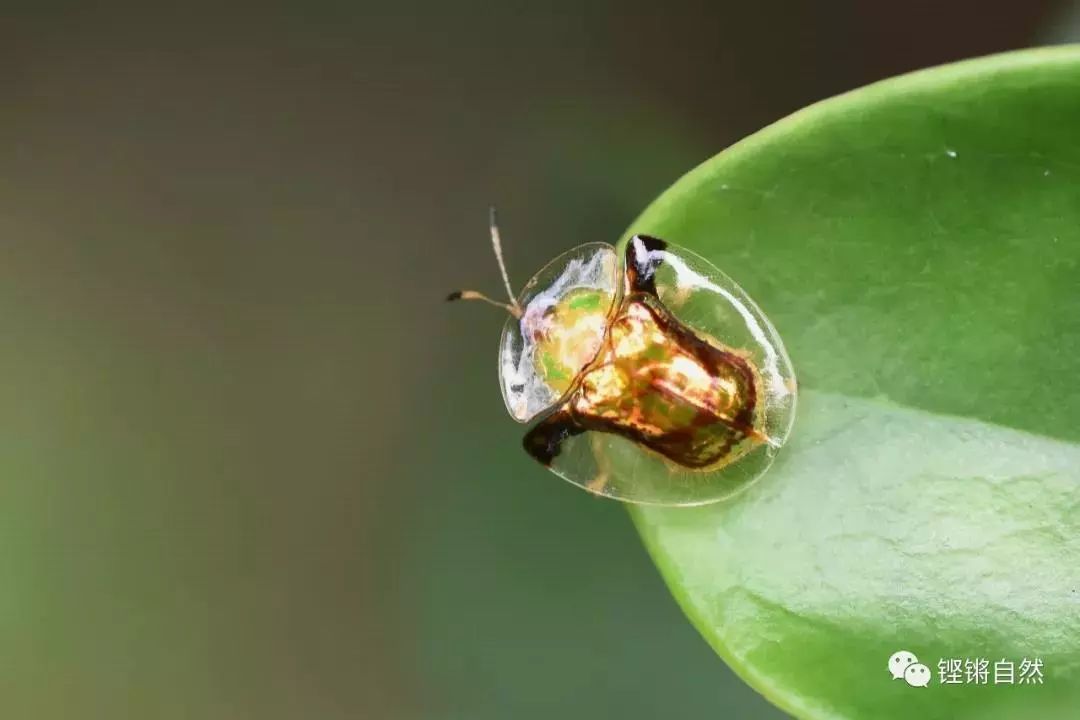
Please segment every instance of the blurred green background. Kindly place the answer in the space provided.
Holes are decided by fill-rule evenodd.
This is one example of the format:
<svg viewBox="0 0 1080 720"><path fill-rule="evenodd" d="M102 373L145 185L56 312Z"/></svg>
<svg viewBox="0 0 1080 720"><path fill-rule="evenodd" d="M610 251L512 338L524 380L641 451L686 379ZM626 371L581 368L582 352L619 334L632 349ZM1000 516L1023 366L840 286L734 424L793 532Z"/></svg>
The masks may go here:
<svg viewBox="0 0 1080 720"><path fill-rule="evenodd" d="M619 506L587 496L534 465L519 450L520 429L504 413L495 376L495 348L502 319L492 308L441 304L446 291L463 286L500 291L486 236L486 206L500 206L510 274L519 285L555 253L586 240L614 240L647 202L688 169L744 135L810 102L899 72L979 54L1079 37L1076 8L1067 2L652 2L591 0L573 3L296 3L257 7L38 4L4 8L0 23L0 315L4 336L0 372L0 718L534 718L781 717L726 669L677 611Z"/></svg>

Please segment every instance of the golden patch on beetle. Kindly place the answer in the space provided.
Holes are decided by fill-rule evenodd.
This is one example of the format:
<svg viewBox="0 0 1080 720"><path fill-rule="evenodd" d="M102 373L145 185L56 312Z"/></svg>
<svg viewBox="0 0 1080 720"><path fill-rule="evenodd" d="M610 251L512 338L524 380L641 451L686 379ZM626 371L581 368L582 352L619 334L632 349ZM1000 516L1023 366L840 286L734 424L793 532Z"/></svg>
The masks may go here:
<svg viewBox="0 0 1080 720"><path fill-rule="evenodd" d="M761 388L759 373L746 354L729 348L684 326L661 302L655 288L655 273L662 262L664 241L638 235L627 245L623 295L608 323L606 333L594 359L574 378L560 404L527 434L523 444L531 456L550 466L565 439L589 431L617 434L656 453L679 466L694 470L716 470L768 439L757 429Z"/></svg>

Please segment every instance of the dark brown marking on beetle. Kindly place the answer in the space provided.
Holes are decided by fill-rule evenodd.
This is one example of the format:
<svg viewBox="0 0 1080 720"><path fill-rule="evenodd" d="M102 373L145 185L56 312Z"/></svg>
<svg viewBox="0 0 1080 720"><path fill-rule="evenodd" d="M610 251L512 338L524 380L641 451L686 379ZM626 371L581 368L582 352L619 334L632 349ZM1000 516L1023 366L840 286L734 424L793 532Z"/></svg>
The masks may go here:
<svg viewBox="0 0 1080 720"><path fill-rule="evenodd" d="M656 296L655 273L663 263L664 253L667 247L667 243L659 238L643 235L634 235L627 244L625 254L625 290L626 294L638 292Z"/></svg>
<svg viewBox="0 0 1080 720"><path fill-rule="evenodd" d="M565 408L561 408L543 419L527 432L523 440L523 445L526 452L543 465L550 466L561 451L562 443L571 437L585 432L585 428L579 425Z"/></svg>

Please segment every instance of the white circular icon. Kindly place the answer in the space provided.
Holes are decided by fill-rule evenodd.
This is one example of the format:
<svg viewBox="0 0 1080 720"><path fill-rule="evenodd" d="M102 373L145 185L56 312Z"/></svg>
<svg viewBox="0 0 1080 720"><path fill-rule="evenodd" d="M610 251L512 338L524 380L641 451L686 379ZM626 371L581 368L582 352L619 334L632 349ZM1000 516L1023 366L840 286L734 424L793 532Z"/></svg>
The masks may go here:
<svg viewBox="0 0 1080 720"><path fill-rule="evenodd" d="M909 666L918 662L916 656L909 651L904 650L900 650L891 655L888 662L888 667L893 679L904 679L906 670Z"/></svg>
<svg viewBox="0 0 1080 720"><path fill-rule="evenodd" d="M926 687L930 683L931 677L930 669L926 665L919 663L914 663L907 666L904 672L904 678L907 683L914 687Z"/></svg>

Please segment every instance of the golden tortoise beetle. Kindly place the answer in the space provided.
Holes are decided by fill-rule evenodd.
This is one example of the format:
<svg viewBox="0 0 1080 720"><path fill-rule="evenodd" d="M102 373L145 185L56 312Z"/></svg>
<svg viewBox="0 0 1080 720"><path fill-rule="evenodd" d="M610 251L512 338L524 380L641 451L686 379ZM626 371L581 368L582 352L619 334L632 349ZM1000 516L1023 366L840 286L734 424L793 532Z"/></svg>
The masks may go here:
<svg viewBox="0 0 1080 720"><path fill-rule="evenodd" d="M505 405L514 420L524 423L540 418L524 437L524 450L555 473L593 493L632 503L681 506L716 502L747 486L765 472L789 434L794 417L797 391L793 368L777 332L761 310L735 282L703 257L654 237L634 234L621 250L602 242L587 243L561 254L538 272L515 298L505 267L494 209L490 221L491 240L510 302L502 304L474 291L453 292L447 300L481 300L509 311L500 342L499 373Z"/></svg>

